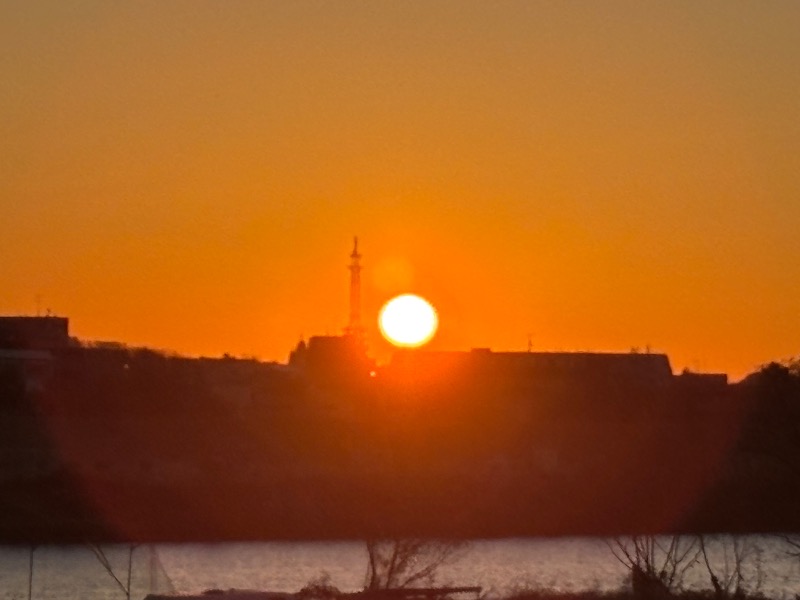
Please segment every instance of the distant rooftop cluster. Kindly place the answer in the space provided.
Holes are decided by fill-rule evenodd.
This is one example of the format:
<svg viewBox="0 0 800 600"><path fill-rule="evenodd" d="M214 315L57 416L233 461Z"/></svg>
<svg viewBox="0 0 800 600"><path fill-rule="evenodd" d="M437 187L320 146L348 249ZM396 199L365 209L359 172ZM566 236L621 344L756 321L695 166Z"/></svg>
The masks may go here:
<svg viewBox="0 0 800 600"><path fill-rule="evenodd" d="M316 335L300 342L290 354L288 367L317 383L339 385L381 376L389 378L412 377L420 381L449 374L464 377L476 376L514 380L532 379L554 381L580 380L599 384L610 381L635 383L661 389L675 379L668 357L659 353L547 352L495 352L487 348L478 348L467 351L430 351L419 349L397 351L389 364L380 369L368 354L362 321L360 280L362 255L359 251L358 238L354 238L350 261L349 319L342 335ZM24 360L41 362L50 358L50 353L65 349L74 343L69 334L69 318L48 315L44 316L0 316L0 360ZM705 374L684 372L677 377L688 384L699 386L724 386L728 383L726 374Z"/></svg>

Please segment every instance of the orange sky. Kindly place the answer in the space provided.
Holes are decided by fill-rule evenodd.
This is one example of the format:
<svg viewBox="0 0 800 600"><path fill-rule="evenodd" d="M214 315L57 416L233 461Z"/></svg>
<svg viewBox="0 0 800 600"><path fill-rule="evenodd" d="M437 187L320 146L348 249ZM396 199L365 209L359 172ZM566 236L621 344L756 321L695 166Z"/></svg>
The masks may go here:
<svg viewBox="0 0 800 600"><path fill-rule="evenodd" d="M35 313L37 304L69 317L74 335L209 355L227 352L283 361L301 335L339 332L347 319L347 264L352 234L360 234L364 256L364 301L371 325L381 303L394 293L410 290L428 297L440 310L441 328L433 347L525 350L529 331L537 350L627 350L635 345L669 353L676 371L686 366L741 376L766 361L800 354L800 37L800 5L796 2L539 2L167 1L118 2L42 0L0 3L0 314Z"/></svg>

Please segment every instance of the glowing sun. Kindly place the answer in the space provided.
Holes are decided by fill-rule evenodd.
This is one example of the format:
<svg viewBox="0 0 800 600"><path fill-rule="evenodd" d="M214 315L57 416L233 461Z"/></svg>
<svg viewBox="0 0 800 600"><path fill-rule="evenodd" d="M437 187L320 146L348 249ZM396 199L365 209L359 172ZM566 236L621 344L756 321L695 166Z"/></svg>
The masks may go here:
<svg viewBox="0 0 800 600"><path fill-rule="evenodd" d="M384 337L394 345L404 347L415 347L423 345L432 338L438 328L438 317L436 311L430 303L419 296L412 294L403 294L392 299L385 304L380 311L378 320L380 329Z"/></svg>

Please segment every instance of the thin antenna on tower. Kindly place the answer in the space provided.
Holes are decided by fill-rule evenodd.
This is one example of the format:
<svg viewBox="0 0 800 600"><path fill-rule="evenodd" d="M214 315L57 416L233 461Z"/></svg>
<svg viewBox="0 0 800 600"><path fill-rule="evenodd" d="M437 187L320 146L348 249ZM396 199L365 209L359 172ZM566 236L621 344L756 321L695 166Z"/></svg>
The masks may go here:
<svg viewBox="0 0 800 600"><path fill-rule="evenodd" d="M532 339L532 333L528 333L527 336L527 353L531 353L533 348Z"/></svg>

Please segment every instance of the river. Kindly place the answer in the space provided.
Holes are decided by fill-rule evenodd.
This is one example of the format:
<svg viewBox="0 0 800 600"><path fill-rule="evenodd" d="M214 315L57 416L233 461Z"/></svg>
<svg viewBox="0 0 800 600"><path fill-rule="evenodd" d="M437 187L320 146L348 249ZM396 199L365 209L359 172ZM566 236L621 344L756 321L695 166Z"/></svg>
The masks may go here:
<svg viewBox="0 0 800 600"><path fill-rule="evenodd" d="M151 591L187 593L213 589L242 588L296 592L310 581L327 575L331 584L344 591L355 591L363 585L366 566L365 543L356 541L335 542L271 542L142 546L135 549L131 598L139 600ZM526 539L475 540L459 551L456 560L440 570L437 584L477 585L495 596L516 589L532 587L560 590L612 590L624 585L627 570L613 555L606 540L595 538ZM125 595L106 572L89 548L82 546L42 546L33 551L32 599L37 600L124 600ZM775 536L751 536L744 539L751 552L745 563L745 575L750 589L758 589L770 598L793 599L800 591L800 559L787 555L785 542ZM26 600L28 595L30 548L0 546L0 600ZM709 544L709 555L715 568L722 570L726 561L733 562L728 538L714 538ZM127 546L103 547L113 568L124 583L127 576ZM708 573L702 562L698 562L685 574L685 588L710 588Z"/></svg>

